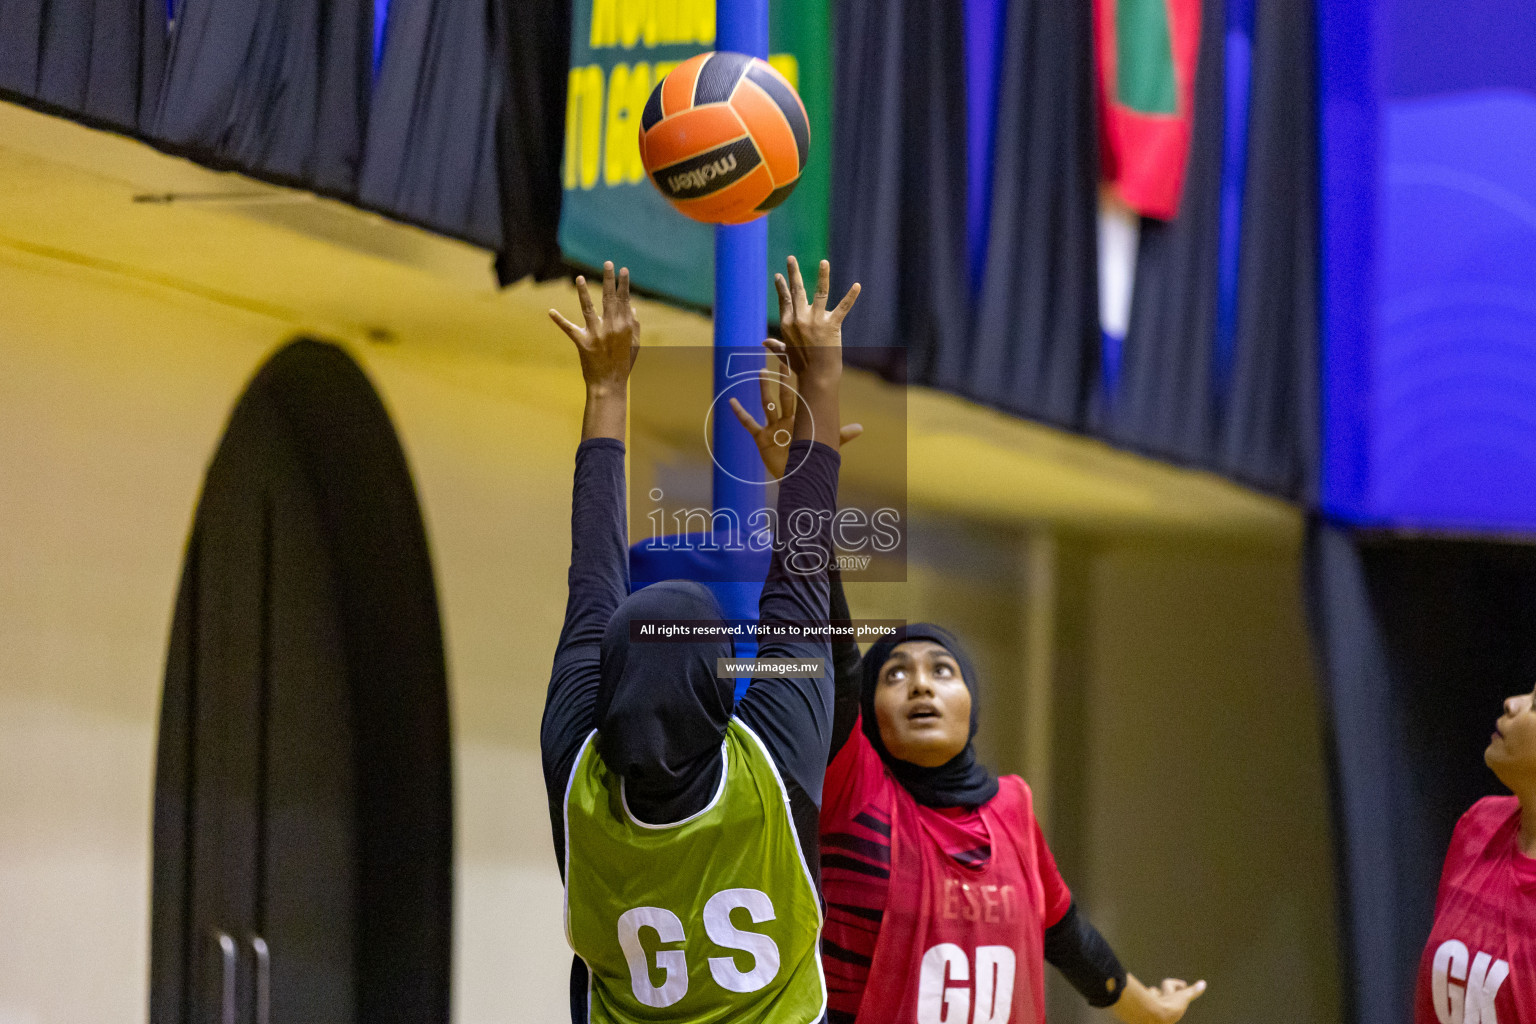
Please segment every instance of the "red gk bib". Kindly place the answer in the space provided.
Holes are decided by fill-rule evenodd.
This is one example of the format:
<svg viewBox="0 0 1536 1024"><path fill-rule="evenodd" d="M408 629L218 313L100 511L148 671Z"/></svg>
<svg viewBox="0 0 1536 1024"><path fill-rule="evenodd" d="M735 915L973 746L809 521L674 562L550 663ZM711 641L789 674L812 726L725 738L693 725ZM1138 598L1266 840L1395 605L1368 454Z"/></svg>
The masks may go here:
<svg viewBox="0 0 1536 1024"><path fill-rule="evenodd" d="M1520 853L1517 844L1521 809L1515 796L1487 797L1473 806L1457 824L1444 865L1434 924L1422 957L1415 999L1414 1024L1519 1024L1536 1020L1536 860Z"/></svg>

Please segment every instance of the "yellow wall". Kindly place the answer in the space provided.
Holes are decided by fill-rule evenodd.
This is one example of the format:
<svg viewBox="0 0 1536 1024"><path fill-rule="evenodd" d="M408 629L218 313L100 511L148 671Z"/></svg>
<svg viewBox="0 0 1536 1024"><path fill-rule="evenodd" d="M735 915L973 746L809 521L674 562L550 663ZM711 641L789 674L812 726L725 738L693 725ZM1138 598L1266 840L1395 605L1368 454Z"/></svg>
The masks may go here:
<svg viewBox="0 0 1536 1024"><path fill-rule="evenodd" d="M152 787L158 702L173 600L201 478L239 392L265 357L305 325L66 262L0 250L0 1023L76 1024L145 1018ZM1202 973L1214 987L1191 1021L1325 1021L1337 1017L1322 756L1291 543L1219 547L1127 535L1080 544L1060 566L1078 595L1060 606L1059 640L1079 646L1077 672L1058 672L1055 712L1084 743L1051 751L1052 777L1030 780L1079 802L1058 812L1069 881L1135 971ZM456 769L455 1019L463 1024L562 1020L568 965L537 750L538 718L564 601L571 459L578 427L574 360L563 372L490 354L486 349L350 345L389 407L416 479L434 557L448 653ZM854 614L961 622L985 681L987 757L1008 770L1029 764L1024 667L1029 661L1029 530L977 525L914 510L910 584L854 587Z"/></svg>
<svg viewBox="0 0 1536 1024"><path fill-rule="evenodd" d="M979 749L993 767L1023 774L1038 796L1048 794L1041 819L1066 881L1132 973L1147 982L1173 976L1211 984L1187 1020L1257 1024L1336 1021L1339 1016L1333 880L1323 740L1301 601L1299 551L1292 545L1225 545L1137 535L1055 536L1054 627L1050 631L1049 751L1031 756L1028 681L1031 603L1029 535L920 517L913 524L908 586L851 586L853 614L931 619L953 627L967 643L981 683L983 709ZM1050 1018L1057 1024L1102 1019L1049 968Z"/></svg>
<svg viewBox="0 0 1536 1024"><path fill-rule="evenodd" d="M93 1024L144 1019L146 1003L152 788L159 697L173 600L201 480L236 398L255 369L299 326L51 261L0 255L0 1020L8 1024ZM434 556L447 644L456 759L455 1017L461 1022L556 1020L563 1011L568 961L537 751L538 718L562 610L571 453L578 428L567 403L548 410L536 404L541 389L502 366L371 345L354 349L391 411L416 478Z"/></svg>
<svg viewBox="0 0 1536 1024"><path fill-rule="evenodd" d="M1087 677L1081 700L1085 749L1077 753L1083 797L1075 864L1088 905L1132 971L1142 978L1204 977L1212 986L1188 1019L1275 1024L1338 1020L1334 901L1323 738L1306 639L1297 552L1182 545L1109 543L1091 554ZM1058 748L1057 765L1074 752Z"/></svg>

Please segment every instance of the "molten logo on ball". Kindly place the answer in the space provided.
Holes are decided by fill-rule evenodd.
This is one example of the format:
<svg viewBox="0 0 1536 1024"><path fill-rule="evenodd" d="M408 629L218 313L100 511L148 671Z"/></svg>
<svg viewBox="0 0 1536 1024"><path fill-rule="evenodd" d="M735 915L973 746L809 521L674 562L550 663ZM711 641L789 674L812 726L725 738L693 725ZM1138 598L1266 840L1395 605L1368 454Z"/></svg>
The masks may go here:
<svg viewBox="0 0 1536 1024"><path fill-rule="evenodd" d="M691 200L717 193L739 180L761 165L761 160L750 139L740 139L724 147L715 149L699 157L673 165L654 177L662 191L674 204L684 200Z"/></svg>
<svg viewBox="0 0 1536 1024"><path fill-rule="evenodd" d="M685 192L698 192L713 184L714 179L724 177L737 169L738 162L734 153L726 156L699 169L674 174L667 183L669 192L674 198L682 196Z"/></svg>
<svg viewBox="0 0 1536 1024"><path fill-rule="evenodd" d="M797 183L809 156L810 126L801 100L789 82L766 62L734 52L713 52L696 56L674 68L653 90L642 115L639 142L642 161L653 183L676 208L689 217L707 223L734 224L752 220L782 203Z"/></svg>

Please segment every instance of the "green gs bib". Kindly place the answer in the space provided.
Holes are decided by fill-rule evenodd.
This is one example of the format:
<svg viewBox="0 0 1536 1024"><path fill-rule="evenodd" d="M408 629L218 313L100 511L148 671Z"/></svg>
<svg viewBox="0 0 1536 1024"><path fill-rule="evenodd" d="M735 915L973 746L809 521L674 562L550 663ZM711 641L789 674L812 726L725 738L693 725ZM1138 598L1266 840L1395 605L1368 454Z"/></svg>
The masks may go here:
<svg viewBox="0 0 1536 1024"><path fill-rule="evenodd" d="M628 811L621 778L606 768L590 735L572 771L565 800L567 938L589 971L588 1019L599 1024L725 1024L810 1024L825 1012L826 991L817 942L821 924L820 903L804 861L783 783L764 745L747 726L732 718L722 748L724 768L720 787L706 808L682 821L658 826L641 823Z"/></svg>

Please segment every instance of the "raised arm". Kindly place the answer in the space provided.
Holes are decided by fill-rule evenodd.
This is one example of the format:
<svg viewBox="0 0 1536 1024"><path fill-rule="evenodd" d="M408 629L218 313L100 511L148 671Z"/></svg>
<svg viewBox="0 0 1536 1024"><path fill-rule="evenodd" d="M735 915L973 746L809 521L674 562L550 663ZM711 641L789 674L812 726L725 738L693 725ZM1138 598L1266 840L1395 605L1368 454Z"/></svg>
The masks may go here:
<svg viewBox="0 0 1536 1024"><path fill-rule="evenodd" d="M827 309L829 265L822 261L814 300L807 298L797 263L790 257L786 275L776 276L784 341L770 344L770 349L786 357L799 382L800 403L795 415L786 473L780 485L777 512L778 536L759 604L762 623L806 621L826 623L829 616L828 571L832 560L831 521L836 509L840 425L838 394L842 375L841 324L859 294L857 284L834 309ZM767 678L756 680L739 705L741 716L761 734L783 770L819 806L832 723L833 685L830 670L818 678ZM758 647L760 657L831 660L831 647L825 636L807 639L766 641Z"/></svg>
<svg viewBox="0 0 1536 1024"><path fill-rule="evenodd" d="M572 505L572 552L568 578L568 603L545 704L541 733L543 765L557 855L563 865L563 800L566 781L582 744L593 727L592 712L598 687L600 642L610 617L629 592L623 436L627 411L627 381L638 347L639 325L629 301L627 269L615 276L612 263L605 264L602 315L595 310L583 278L576 279L585 327L579 327L552 309L549 315L577 346L586 393L581 445L577 449Z"/></svg>
<svg viewBox="0 0 1536 1024"><path fill-rule="evenodd" d="M776 275L783 341L769 341L770 350L785 357L796 380L801 398L796 407L786 474L780 485L777 513L779 536L759 603L760 618L764 621L828 620L828 573L833 555L830 525L836 510L836 488L841 434L839 396L842 373L841 324L859 295L860 286L855 284L835 309L827 309L830 268L826 260L821 261L814 299L808 299L796 259L787 259L787 275Z"/></svg>
<svg viewBox="0 0 1536 1024"><path fill-rule="evenodd" d="M639 350L640 324L630 299L628 270L623 267L615 277L612 261L604 265L603 308L600 316L594 308L584 277L578 276L576 282L584 326L578 326L553 308L548 311L551 318L576 346L586 391L582 441L603 437L623 442L625 438L628 379Z"/></svg>
<svg viewBox="0 0 1536 1024"><path fill-rule="evenodd" d="M860 715L861 667L861 656L857 642L849 636L839 636L832 640L832 665L834 681L834 708L831 738L828 755L829 763L850 737ZM833 624L850 625L851 617L838 568L834 564L829 573L830 595L830 618Z"/></svg>
<svg viewBox="0 0 1536 1024"><path fill-rule="evenodd" d="M733 397L728 402L742 426L753 438L765 467L775 481L783 478L788 458L789 442L798 406L795 376L784 356L771 354L768 367L760 374L761 401L766 415L761 424ZM829 760L836 755L851 734L860 713L860 650L853 638L838 636L831 641L835 696ZM839 570L834 563L829 569L829 607L831 622L847 625L851 618ZM864 433L860 423L842 425L839 432L840 445L844 447Z"/></svg>

